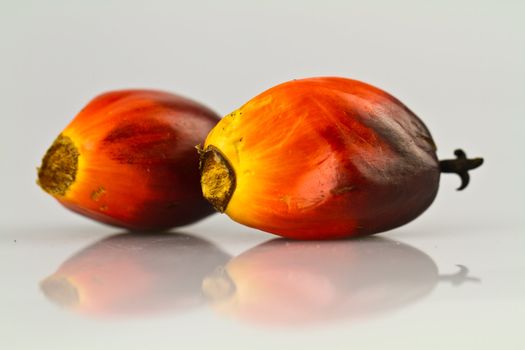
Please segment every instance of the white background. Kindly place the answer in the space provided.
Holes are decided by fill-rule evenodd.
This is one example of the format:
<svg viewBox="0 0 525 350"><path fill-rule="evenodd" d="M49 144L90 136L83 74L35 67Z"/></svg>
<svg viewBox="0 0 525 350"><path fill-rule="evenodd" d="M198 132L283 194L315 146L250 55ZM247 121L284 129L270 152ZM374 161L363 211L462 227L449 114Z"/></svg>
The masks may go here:
<svg viewBox="0 0 525 350"><path fill-rule="evenodd" d="M524 2L520 1L191 1L0 1L0 277L0 349L77 349L270 348L455 348L525 348L521 325L525 320L524 156L525 46ZM387 286L357 295L358 290L336 290L345 317L322 317L322 307L302 324L255 324L238 315L219 312L205 301L183 312L165 310L157 314L98 317L52 304L39 289L40 281L58 269L59 265L95 242L120 232L67 212L35 185L36 169L45 150L74 115L95 95L111 89L135 87L165 89L199 100L224 115L271 86L295 78L327 75L350 77L371 83L397 96L424 120L435 138L440 158L450 158L454 149L462 146L470 156L484 156L486 165L472 173L471 185L463 192L455 192L460 180L453 175L443 176L439 196L427 213L408 225L381 235L416 249L444 275L456 273L458 263L468 267L471 276L480 279L457 286L436 277L424 281L433 288L418 300L399 302L394 309L381 307L392 299L399 300L419 285ZM205 239L233 258L274 236L239 226L217 214L182 231ZM373 239L359 244L375 253L364 258L347 259L355 274L348 276L337 270L342 277L358 279L354 272L375 273L367 267L377 259L399 259L385 240L376 253ZM371 292L381 294L369 297L378 306L346 310L345 300L365 300ZM322 281L309 264L289 273L311 275ZM322 243L318 258L330 258L331 243ZM152 272L170 278L169 270ZM191 262L183 268L193 272ZM357 246L354 240L343 244Z"/></svg>

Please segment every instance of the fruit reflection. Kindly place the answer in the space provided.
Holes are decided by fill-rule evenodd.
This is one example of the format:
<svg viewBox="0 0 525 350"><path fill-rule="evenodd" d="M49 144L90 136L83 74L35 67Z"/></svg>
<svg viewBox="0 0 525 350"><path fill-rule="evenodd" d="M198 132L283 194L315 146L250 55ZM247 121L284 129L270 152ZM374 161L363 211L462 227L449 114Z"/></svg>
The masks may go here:
<svg viewBox="0 0 525 350"><path fill-rule="evenodd" d="M408 245L384 238L371 237L359 240L323 242L303 241L292 241L277 239L262 244L234 258L227 264L204 279L203 290L217 311L242 320L271 325L280 325L284 324L301 325L344 318L357 318L385 311L408 304L430 293L439 279L437 267L431 258L424 253Z"/></svg>
<svg viewBox="0 0 525 350"><path fill-rule="evenodd" d="M217 267L227 262L230 256L208 241L185 234L117 234L93 244L70 258L60 266L56 272L41 282L41 289L50 300L62 306L77 312L102 316L132 315L171 311L181 311L200 305L204 301L201 290L202 279Z"/></svg>

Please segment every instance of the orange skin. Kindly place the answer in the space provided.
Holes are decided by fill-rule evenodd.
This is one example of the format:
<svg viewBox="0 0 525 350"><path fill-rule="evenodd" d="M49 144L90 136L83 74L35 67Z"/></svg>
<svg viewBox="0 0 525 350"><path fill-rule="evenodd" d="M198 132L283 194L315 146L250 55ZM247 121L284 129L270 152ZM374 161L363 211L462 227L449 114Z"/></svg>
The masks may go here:
<svg viewBox="0 0 525 350"><path fill-rule="evenodd" d="M431 135L421 120L398 100L382 90L358 81L341 78L312 78L291 81L272 88L255 97L236 111L225 117L208 135L204 147L213 146L228 160L236 174L236 188L224 212L236 221L252 227L289 238L300 239L331 239L372 234L395 228L412 220L429 207L437 193L440 175L439 165Z"/></svg>
<svg viewBox="0 0 525 350"><path fill-rule="evenodd" d="M169 312L181 312L202 305L205 301L201 292L202 279L209 273L228 261L229 256L210 242L185 234L150 234L118 234L102 240L84 249L68 259L50 276L41 282L41 289L50 300L72 311L84 314L108 317L151 314ZM195 254L196 250L203 254Z"/></svg>
<svg viewBox="0 0 525 350"><path fill-rule="evenodd" d="M276 239L257 246L232 259L220 272L209 276L203 282L203 291L212 298L212 305L219 313L228 315L240 320L270 326L301 326L343 319L358 319L374 314L379 314L411 303L429 294L439 281L438 270L432 259L424 253L400 242L375 237L356 241L311 242ZM217 293L216 286L229 292ZM220 287L226 283L230 284L229 288Z"/></svg>
<svg viewBox="0 0 525 350"><path fill-rule="evenodd" d="M219 118L213 111L191 100L165 92L149 90L123 90L106 93L95 98L78 114L62 133L73 141L80 154L77 177L64 196L55 196L60 203L71 210L104 223L134 230L160 230L191 223L212 213L212 209L201 195L198 177L198 157L195 146L202 142L211 128L218 122Z"/></svg>

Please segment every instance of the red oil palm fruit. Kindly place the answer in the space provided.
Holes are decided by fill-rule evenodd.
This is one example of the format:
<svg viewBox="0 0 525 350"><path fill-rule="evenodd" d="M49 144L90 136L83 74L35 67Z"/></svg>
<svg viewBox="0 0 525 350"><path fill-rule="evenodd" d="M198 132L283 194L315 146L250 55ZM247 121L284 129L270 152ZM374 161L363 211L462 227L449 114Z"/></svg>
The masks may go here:
<svg viewBox="0 0 525 350"><path fill-rule="evenodd" d="M230 256L208 241L185 234L148 234L118 234L102 240L84 249L68 259L51 275L42 281L40 285L41 289L50 301L78 313L107 317L152 314L167 312L183 312L203 304L205 300L202 295L201 286L203 278L228 261Z"/></svg>
<svg viewBox="0 0 525 350"><path fill-rule="evenodd" d="M274 87L257 96L223 119L209 134L201 150L201 182L204 195L220 212L224 212L234 220L246 225L286 237L300 239L328 239L377 233L397 227L414 219L430 206L436 195L441 172L455 172L461 175L464 182L461 189L468 183L468 170L481 165L482 159L467 159L462 151L457 151L458 159L439 162L436 153L436 147L428 130L421 120L398 100L387 93L370 85L350 79L329 77L295 80Z"/></svg>
<svg viewBox="0 0 525 350"><path fill-rule="evenodd" d="M219 119L215 113L202 105L182 97L162 91L144 90L123 90L102 94L91 101L60 134L46 153L38 172L38 184L67 208L101 222L134 230L160 230L193 222L210 214L213 210L202 196L199 183L198 161L195 146L203 141L206 135Z"/></svg>

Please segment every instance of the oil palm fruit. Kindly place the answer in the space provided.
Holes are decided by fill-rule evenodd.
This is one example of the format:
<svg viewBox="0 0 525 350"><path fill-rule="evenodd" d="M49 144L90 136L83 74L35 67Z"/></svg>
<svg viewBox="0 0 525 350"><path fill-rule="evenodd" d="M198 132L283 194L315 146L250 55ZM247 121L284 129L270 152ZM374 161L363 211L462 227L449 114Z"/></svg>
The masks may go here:
<svg viewBox="0 0 525 350"><path fill-rule="evenodd" d="M92 100L71 122L60 134L46 153L38 170L38 184L62 204L73 211L104 223L133 230L162 230L191 223L212 213L213 209L202 196L199 183L198 160L195 146L203 141L207 134L220 118L205 106L180 96L166 92L149 90L123 90L105 93Z"/></svg>
<svg viewBox="0 0 525 350"><path fill-rule="evenodd" d="M467 159L463 151L456 151L457 159L438 162L436 147L429 131L420 119L401 102L382 90L361 82L344 78L326 77L290 81L265 91L222 119L209 134L200 150L201 185L204 195L217 210L225 213L239 223L289 238L304 239L330 239L372 234L395 228L414 219L429 207L437 194L441 172L456 172L463 179L462 190L468 182L468 171L482 164L482 159Z"/></svg>

